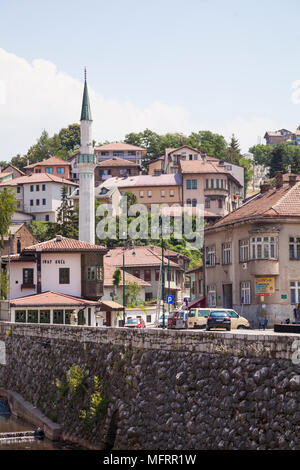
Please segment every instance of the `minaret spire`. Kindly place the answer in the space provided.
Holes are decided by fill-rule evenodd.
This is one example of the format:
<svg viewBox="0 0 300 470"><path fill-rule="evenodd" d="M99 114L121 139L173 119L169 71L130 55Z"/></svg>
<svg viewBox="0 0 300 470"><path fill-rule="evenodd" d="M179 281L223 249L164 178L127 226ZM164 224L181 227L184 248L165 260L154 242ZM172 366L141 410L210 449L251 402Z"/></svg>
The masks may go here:
<svg viewBox="0 0 300 470"><path fill-rule="evenodd" d="M84 70L84 88L82 104L81 115L80 121L86 120L87 121L92 121L92 117L91 112L89 97L88 93L86 68Z"/></svg>

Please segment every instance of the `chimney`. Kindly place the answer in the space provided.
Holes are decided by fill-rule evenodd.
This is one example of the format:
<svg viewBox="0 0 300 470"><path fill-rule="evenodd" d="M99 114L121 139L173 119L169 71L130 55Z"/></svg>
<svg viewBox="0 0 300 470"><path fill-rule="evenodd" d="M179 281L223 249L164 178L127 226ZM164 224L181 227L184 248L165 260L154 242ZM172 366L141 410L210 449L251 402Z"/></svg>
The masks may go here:
<svg viewBox="0 0 300 470"><path fill-rule="evenodd" d="M262 184L261 184L260 188L260 192L261 194L265 193L270 190L271 186L270 184L266 183Z"/></svg>
<svg viewBox="0 0 300 470"><path fill-rule="evenodd" d="M281 171L277 171L275 175L275 179L276 185L275 183L276 189L280 189L283 185L283 175Z"/></svg>
<svg viewBox="0 0 300 470"><path fill-rule="evenodd" d="M289 186L292 187L296 184L297 180L297 175L292 174L290 175L289 176Z"/></svg>

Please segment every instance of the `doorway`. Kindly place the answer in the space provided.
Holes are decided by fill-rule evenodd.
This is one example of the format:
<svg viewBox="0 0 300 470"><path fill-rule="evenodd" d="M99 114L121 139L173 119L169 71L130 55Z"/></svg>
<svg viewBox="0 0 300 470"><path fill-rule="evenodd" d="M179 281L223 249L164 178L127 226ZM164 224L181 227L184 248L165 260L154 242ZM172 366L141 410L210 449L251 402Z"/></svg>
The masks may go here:
<svg viewBox="0 0 300 470"><path fill-rule="evenodd" d="M226 308L232 308L233 304L232 300L232 284L224 284L223 287L223 307Z"/></svg>
<svg viewBox="0 0 300 470"><path fill-rule="evenodd" d="M109 311L107 312L106 313L106 326L109 326L110 328L111 324L111 312Z"/></svg>

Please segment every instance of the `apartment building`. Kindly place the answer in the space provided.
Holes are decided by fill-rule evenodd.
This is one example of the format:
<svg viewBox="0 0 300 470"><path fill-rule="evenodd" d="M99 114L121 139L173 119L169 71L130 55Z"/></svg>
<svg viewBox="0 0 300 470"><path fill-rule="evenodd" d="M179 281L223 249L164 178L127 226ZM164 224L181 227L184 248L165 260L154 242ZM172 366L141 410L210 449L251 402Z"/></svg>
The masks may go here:
<svg viewBox="0 0 300 470"><path fill-rule="evenodd" d="M154 176L152 175L142 175L130 177L114 178L110 178L100 185L100 188L104 187L108 189L113 186L117 187L123 196L126 192L130 192L136 195L139 204L145 204L149 211L151 208L151 204L165 204L170 205L177 204L182 205L182 189L181 191L182 179L180 174L169 174L167 175Z"/></svg>
<svg viewBox="0 0 300 470"><path fill-rule="evenodd" d="M15 178L5 182L0 183L0 190L6 188L12 188L15 192L17 200L17 210L22 211L33 216L37 220L55 222L56 220L57 210L61 204L61 192L64 185L68 188L68 194L71 194L73 189L78 186L76 183L47 173L33 173L32 175Z"/></svg>
<svg viewBox="0 0 300 470"><path fill-rule="evenodd" d="M32 173L39 174L46 174L60 177L61 178L70 179L70 172L71 164L67 161L58 158L53 156L40 162L35 163L28 165L24 168L26 175L31 175Z"/></svg>
<svg viewBox="0 0 300 470"><path fill-rule="evenodd" d="M122 142L115 143L105 144L94 148L94 153L98 158L99 162L117 157L127 160L131 161L139 165L141 165L143 158L146 158L147 151L145 148L129 144Z"/></svg>
<svg viewBox="0 0 300 470"><path fill-rule="evenodd" d="M285 142L296 143L296 133L290 131L286 129L280 129L276 131L266 131L264 138L266 140L266 144L269 145L276 145ZM297 135L299 135L300 125L297 129L298 133Z"/></svg>
<svg viewBox="0 0 300 470"><path fill-rule="evenodd" d="M276 178L276 186L272 188L266 184L261 187L261 192L254 198L220 220L214 225L205 229L205 280L207 304L212 307L221 306L234 309L248 318L252 325L257 326L259 321L267 317L270 326L292 318L292 309L294 305L300 302L300 184L294 175L290 176L289 184L283 184L282 173L277 173Z"/></svg>
<svg viewBox="0 0 300 470"><path fill-rule="evenodd" d="M180 172L182 176L182 199L184 205L196 207L198 205L203 205L205 209L216 216L221 217L236 209L241 205L243 198L243 187L237 179L228 171L224 167L224 166L212 161L206 161L200 160L180 161Z"/></svg>
<svg viewBox="0 0 300 470"><path fill-rule="evenodd" d="M95 185L97 186L108 179L114 177L137 176L141 173L141 166L135 162L127 160L117 157L113 157L112 159L104 160L99 163L95 169Z"/></svg>

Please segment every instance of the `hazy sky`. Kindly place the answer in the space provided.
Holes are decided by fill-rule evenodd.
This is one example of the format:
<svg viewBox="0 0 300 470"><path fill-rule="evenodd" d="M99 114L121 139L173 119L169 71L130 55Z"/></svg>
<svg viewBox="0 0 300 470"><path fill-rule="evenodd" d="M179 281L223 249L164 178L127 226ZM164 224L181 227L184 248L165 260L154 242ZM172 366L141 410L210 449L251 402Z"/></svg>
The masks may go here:
<svg viewBox="0 0 300 470"><path fill-rule="evenodd" d="M177 131L187 132L207 129L223 134L228 140L232 133L237 134L244 152L262 137L267 129L287 128L293 131L300 123L300 85L299 28L300 0L262 0L258 1L212 0L59 0L0 0L0 160L9 159L17 153L25 153L30 145L34 143L44 128L51 134L70 123L79 121L82 92L83 67L87 67L94 127L94 139L98 141L122 139L127 132L150 128L158 132Z"/></svg>

